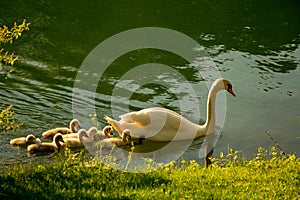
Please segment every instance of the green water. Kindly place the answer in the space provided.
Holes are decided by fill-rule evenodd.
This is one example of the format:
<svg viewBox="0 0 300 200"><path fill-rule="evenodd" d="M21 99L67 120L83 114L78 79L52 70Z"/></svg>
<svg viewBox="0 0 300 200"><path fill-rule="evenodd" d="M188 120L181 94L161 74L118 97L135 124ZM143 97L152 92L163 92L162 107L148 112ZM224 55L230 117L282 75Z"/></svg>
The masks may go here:
<svg viewBox="0 0 300 200"><path fill-rule="evenodd" d="M30 31L25 33L13 46L5 45L7 49L15 52L21 58L15 66L16 70L8 80L0 80L0 103L13 104L16 112L16 117L27 125L14 133L0 133L0 157L5 163L26 158L26 151L13 149L9 144L10 139L32 133L38 135L45 130L59 126L66 126L72 118L72 91L78 70L86 57L97 45L114 35L130 29L142 27L161 27L178 31L190 37L199 43L209 55L222 75L232 82L237 98L227 95L227 107L226 120L222 135L215 147L215 151L226 151L228 145L251 156L256 152L256 148L260 146L268 148L273 144L264 133L268 129L287 153L300 153L299 143L300 129L300 89L299 85L300 45L300 3L295 1L148 1L81 1L72 2L52 1L0 1L0 23L10 26L16 21L21 22L24 17L31 23ZM147 63L162 63L171 67L179 72L194 86L204 85L203 80L194 68L189 66L186 61L171 53L152 49L144 49L126 53L113 62L105 72L95 95L96 111L102 127L105 123L102 116L111 113L110 107L112 91L122 75L136 66ZM135 92L131 97L130 110L136 110L152 106L160 106L179 111L178 98L168 88L155 84L148 84ZM201 116L205 116L207 89L199 92ZM192 110L182 111L188 119ZM91 74L91 79L98 79L97 74ZM116 108L121 113L125 109L121 106ZM89 103L90 99L80 99L85 103ZM88 118L87 113L82 113L82 117Z"/></svg>

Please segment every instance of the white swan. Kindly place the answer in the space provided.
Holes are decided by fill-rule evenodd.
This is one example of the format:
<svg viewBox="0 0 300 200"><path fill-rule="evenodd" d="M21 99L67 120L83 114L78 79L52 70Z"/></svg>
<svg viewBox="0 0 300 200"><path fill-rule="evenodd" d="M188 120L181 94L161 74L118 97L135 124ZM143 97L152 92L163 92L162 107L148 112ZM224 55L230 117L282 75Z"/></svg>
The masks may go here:
<svg viewBox="0 0 300 200"><path fill-rule="evenodd" d="M215 128L215 107L216 95L218 91L222 90L226 90L234 96L236 94L233 92L231 83L227 80L223 78L218 78L213 84L210 90L208 95L207 108L207 117L205 125L200 125L193 123L187 119L175 112L168 109L156 107L152 108L143 109L139 111L135 112L131 112L124 115L120 116L121 120L117 121L107 116L105 118L109 124L111 124L116 131L120 134L122 133L124 129L129 129L131 132L131 136L134 140L144 136L146 140L159 141L183 140L192 139L206 135L214 132Z"/></svg>
<svg viewBox="0 0 300 200"><path fill-rule="evenodd" d="M32 154L37 154L41 153L44 154L48 153L52 153L56 151L61 149L61 144L60 142L64 143L64 141L62 135L63 134L57 133L54 137L52 143L46 143L32 144L27 147L27 150L30 156Z"/></svg>
<svg viewBox="0 0 300 200"><path fill-rule="evenodd" d="M76 130L80 128L80 123L77 119L73 119L70 123L69 128L65 127L56 128L43 132L42 135L44 138L52 137L56 134L59 133L64 134L68 134L75 133L78 131Z"/></svg>
<svg viewBox="0 0 300 200"><path fill-rule="evenodd" d="M11 140L10 143L10 144L14 146L26 148L28 145L33 144L37 144L41 143L41 140L40 139L35 137L33 134L30 134L25 137L16 138Z"/></svg>

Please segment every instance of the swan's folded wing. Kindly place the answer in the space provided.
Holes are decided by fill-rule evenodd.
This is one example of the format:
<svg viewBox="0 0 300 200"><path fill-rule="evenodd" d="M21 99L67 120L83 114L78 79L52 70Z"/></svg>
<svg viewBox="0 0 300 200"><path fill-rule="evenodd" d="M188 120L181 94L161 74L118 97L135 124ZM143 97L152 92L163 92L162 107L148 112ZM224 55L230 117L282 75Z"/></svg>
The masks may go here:
<svg viewBox="0 0 300 200"><path fill-rule="evenodd" d="M158 107L153 107L155 108L149 108L141 110L137 112L134 112L130 113L130 116L128 116L134 124L140 127L145 127L151 124L151 127L163 127L165 123L168 123L168 126L170 126L174 128L177 127L177 123L179 123L182 118L180 115L175 112L171 111L167 109Z"/></svg>
<svg viewBox="0 0 300 200"><path fill-rule="evenodd" d="M151 122L151 119L149 113L152 110L148 108L138 111L136 111L124 114L125 115L119 115L120 119L119 123L122 124L134 124L141 127L146 126Z"/></svg>
<svg viewBox="0 0 300 200"><path fill-rule="evenodd" d="M148 108L152 111L161 111L162 112L171 114L178 117L181 117L181 115L180 115L174 111L164 108L158 107L154 107L152 108Z"/></svg>
<svg viewBox="0 0 300 200"><path fill-rule="evenodd" d="M143 112L135 112L131 113L130 117L132 122L133 123L137 125L137 126L144 127L150 124L151 122L150 114L148 110L144 110Z"/></svg>
<svg viewBox="0 0 300 200"><path fill-rule="evenodd" d="M129 112L131 113L127 113L119 116L120 120L121 121L127 123L133 123L132 119L131 118L132 113L135 113L133 112Z"/></svg>

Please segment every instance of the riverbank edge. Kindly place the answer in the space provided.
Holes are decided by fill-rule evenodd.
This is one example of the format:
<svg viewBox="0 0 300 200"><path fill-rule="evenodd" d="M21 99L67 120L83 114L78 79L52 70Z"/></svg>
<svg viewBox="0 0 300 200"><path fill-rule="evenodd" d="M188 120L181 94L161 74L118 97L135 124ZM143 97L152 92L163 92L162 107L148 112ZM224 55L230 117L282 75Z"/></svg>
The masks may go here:
<svg viewBox="0 0 300 200"><path fill-rule="evenodd" d="M220 152L220 157L212 159L213 164L208 167L204 167L193 161L187 162L182 160L179 166L174 162L164 166L160 169L147 173L131 173L124 171L119 171L106 164L93 160L84 158L82 153L77 154L69 153L68 155L58 156L53 163L48 164L34 163L30 163L25 165L17 164L4 171L0 175L0 199L56 199L60 198L67 199L175 199L292 199L300 199L300 159L293 155L285 156L279 155L275 152L268 153L259 149L257 154L253 159L249 160L239 158L236 152L231 151L226 155ZM154 163L145 164L145 168L151 168Z"/></svg>

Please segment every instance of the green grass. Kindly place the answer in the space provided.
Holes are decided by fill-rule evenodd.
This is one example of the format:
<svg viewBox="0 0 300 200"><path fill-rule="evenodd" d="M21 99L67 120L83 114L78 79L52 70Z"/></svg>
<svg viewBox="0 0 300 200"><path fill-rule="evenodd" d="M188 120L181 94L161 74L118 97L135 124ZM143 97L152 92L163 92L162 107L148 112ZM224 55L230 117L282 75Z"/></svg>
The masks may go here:
<svg viewBox="0 0 300 200"><path fill-rule="evenodd" d="M80 156L75 157L71 155L58 158L53 164L38 164L34 163L27 165L17 165L4 171L0 175L0 199L111 199L300 199L300 159L291 154L289 157L277 156L275 152L270 158L263 149L259 149L258 153L252 160L238 159L237 152L229 151L226 157L222 155L218 158L213 159L214 164L207 168L200 165L194 162L185 163L185 161L181 162L181 167L177 167L172 163L161 169L146 173L131 173L118 171L93 160L87 160Z"/></svg>

